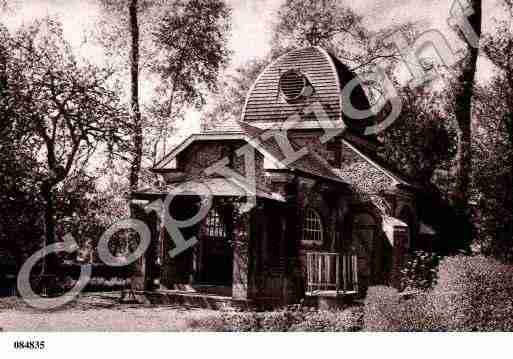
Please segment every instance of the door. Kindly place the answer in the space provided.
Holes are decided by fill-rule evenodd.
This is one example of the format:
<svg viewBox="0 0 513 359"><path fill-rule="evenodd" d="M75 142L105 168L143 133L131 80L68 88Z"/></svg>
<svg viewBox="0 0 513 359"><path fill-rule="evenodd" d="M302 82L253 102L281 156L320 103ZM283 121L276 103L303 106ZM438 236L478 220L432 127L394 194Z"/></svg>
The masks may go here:
<svg viewBox="0 0 513 359"><path fill-rule="evenodd" d="M200 272L200 279L203 284L228 285L232 283L233 259L233 249L230 241L230 237L227 232L225 223L224 223L216 210L212 209L208 216L205 224L206 226L202 240L201 260L202 264Z"/></svg>

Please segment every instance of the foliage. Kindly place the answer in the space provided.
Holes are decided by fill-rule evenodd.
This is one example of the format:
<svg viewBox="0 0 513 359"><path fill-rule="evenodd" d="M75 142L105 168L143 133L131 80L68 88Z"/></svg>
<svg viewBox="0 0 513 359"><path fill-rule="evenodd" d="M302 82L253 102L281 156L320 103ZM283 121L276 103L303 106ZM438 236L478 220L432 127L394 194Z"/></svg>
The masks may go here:
<svg viewBox="0 0 513 359"><path fill-rule="evenodd" d="M456 183L453 196L455 207L463 213L470 214L469 202L472 171L471 141L472 135L471 127L472 121L472 109L474 88L476 81L476 72L479 50L468 43L467 50L467 55L462 63L461 70L457 78L456 84L453 88L454 94L454 112L457 125L457 146L455 176ZM482 31L482 0L470 0L469 4L474 11L468 18L469 23L472 27L476 35L480 38ZM460 31L458 34L463 38L463 35Z"/></svg>
<svg viewBox="0 0 513 359"><path fill-rule="evenodd" d="M401 272L401 288L406 291L413 290L425 290L431 288L436 283L437 269L440 259L440 257L436 254L431 252L419 251L415 251L413 254L409 255L408 259Z"/></svg>
<svg viewBox="0 0 513 359"><path fill-rule="evenodd" d="M433 308L432 298L427 293L421 293L410 299L404 299L396 289L381 286L369 288L365 301L364 318L364 329L367 331L438 331L444 329L440 326L441 318Z"/></svg>
<svg viewBox="0 0 513 359"><path fill-rule="evenodd" d="M135 44L128 41L129 36L119 36L119 33L134 35L136 30L138 35L137 50L139 54L138 65L139 78L151 84L152 98L140 97L141 113L142 147L134 144L116 155L120 158L134 164L133 156L136 151L142 150L143 161L149 159L154 161L169 149L167 142L177 120L182 118L191 106L202 107L205 102L205 93L216 90L219 72L227 65L229 53L227 44L231 21L231 11L224 1L220 0L211 1L201 0L186 1L182 0L159 1L139 0L136 5L137 11L129 18L136 19L137 23L128 21L128 11L131 1L100 0L104 16L98 21L95 38L106 50L118 65L118 76L127 78L126 69L131 69L133 74L134 68L129 59Z"/></svg>
<svg viewBox="0 0 513 359"><path fill-rule="evenodd" d="M2 254L15 260L16 270L20 268L24 261L36 251L42 247L44 232L43 234L44 225L42 219L43 205L43 201L36 193L12 192L0 192L0 262L3 262Z"/></svg>
<svg viewBox="0 0 513 359"><path fill-rule="evenodd" d="M115 92L107 89L112 72L108 69L98 67L74 56L70 45L64 38L61 24L48 17L23 26L12 35L4 35L4 57L2 73L3 103L11 128L22 129L24 134L22 138L25 144L33 145L33 151L20 152L39 164L36 178L32 178L33 190L40 192L45 205L45 225L47 242L52 243L54 239L54 214L53 195L54 187L63 181L78 167L84 167L100 145L118 143L123 127L123 118L118 105L118 98ZM31 175L23 176L31 183ZM24 177L15 179L19 182Z"/></svg>
<svg viewBox="0 0 513 359"><path fill-rule="evenodd" d="M66 180L57 193L56 208L57 206L56 217L59 224L57 233L62 237L66 233L71 233L81 248L77 259L85 261L97 261L97 243L104 232L117 221L129 216L127 202L123 192L124 188L112 182L105 185L99 191L96 179L82 174ZM111 242L115 246L113 253L123 251L126 244L123 236L115 236ZM77 257L75 252L74 257Z"/></svg>
<svg viewBox="0 0 513 359"><path fill-rule="evenodd" d="M8 84L11 78L11 65L10 44L11 38L7 30L0 26L0 152L2 156L0 163L0 223L0 264L10 258L14 259L15 267L19 268L27 257L42 246L42 220L43 200L38 194L38 181L41 175L41 169L37 160L37 154L41 144L30 135L30 125L16 116L16 109L13 104Z"/></svg>
<svg viewBox="0 0 513 359"><path fill-rule="evenodd" d="M261 59L257 59L247 62L241 66L230 72L225 74L223 78L218 85L218 91L213 95L212 104L205 113L203 123L206 128L214 128L221 123L232 120L240 120L246 97L252 85L258 76L271 61L270 57L266 57Z"/></svg>
<svg viewBox="0 0 513 359"><path fill-rule="evenodd" d="M79 60L73 55L70 45L64 40L61 26L56 20L45 18L22 28L14 35L10 44L9 78L7 82L16 117L28 124L31 135L37 138L43 143L46 156L44 164L46 174L53 184L61 182L71 171L78 161L83 166L96 149L98 142L114 140L123 123L122 115L119 111L117 94L107 89L109 79L112 74L110 70L86 63L79 64Z"/></svg>
<svg viewBox="0 0 513 359"><path fill-rule="evenodd" d="M343 34L356 39L364 37L364 30L361 25L361 17L355 14L350 8L343 5L338 1L323 1L323 2L308 0L288 0L279 8L278 19L279 19L274 29L275 42L279 41L286 44L299 47L312 46L320 46L328 48L332 48L332 42L337 35Z"/></svg>
<svg viewBox="0 0 513 359"><path fill-rule="evenodd" d="M153 70L160 75L165 87L171 89L175 96L179 96L188 103L204 102L200 88L197 84L203 84L209 90L215 90L218 73L227 63L229 52L227 48L228 35L230 28L230 10L222 0L193 0L191 1L173 1L165 10L161 20L153 34L156 46L160 51L159 58L153 60Z"/></svg>
<svg viewBox="0 0 513 359"><path fill-rule="evenodd" d="M513 329L513 267L501 263L493 259L481 256L471 257L458 256L444 259L440 264L437 284L434 288L432 295L437 300L435 309L443 319L443 325L447 330L482 331L509 331Z"/></svg>
<svg viewBox="0 0 513 359"><path fill-rule="evenodd" d="M272 47L276 48L289 49L294 47L321 46L332 52L339 58L345 61L354 70L364 72L373 68L378 62L389 64L397 61L399 57L396 49L384 40L391 34L400 29L404 30L411 29L411 24L407 24L397 27L393 27L373 32L365 28L362 24L362 17L356 14L350 7L339 1L333 0L320 1L310 0L286 0L278 10L278 20L274 25Z"/></svg>
<svg viewBox="0 0 513 359"><path fill-rule="evenodd" d="M477 243L481 252L491 254L508 261L513 261L513 247L511 241L513 234L513 80L513 34L511 16L501 21L496 21L494 30L483 37L483 51L496 69L488 83L477 88L475 92L476 103L474 107L475 117L473 143L473 188L472 199L477 203L479 210L476 217L478 239ZM513 3L509 1L503 5L507 14L513 14Z"/></svg>
<svg viewBox="0 0 513 359"><path fill-rule="evenodd" d="M436 169L442 169L444 164L448 163L449 159L454 155L453 150L455 143L454 133L450 121L443 108L444 99L442 93L430 93L424 89L416 90L404 88L401 92L403 107L401 115L387 130L382 133L382 138L384 146L380 156L395 167L402 173L422 184L429 184Z"/></svg>
<svg viewBox="0 0 513 359"><path fill-rule="evenodd" d="M513 267L502 264L493 259L481 256L473 257L458 256L446 258L440 263L437 282L433 289L419 293L411 298L405 298L395 289L387 287L375 287L369 288L365 301L364 320L366 330L375 331L432 331L436 330L453 331L509 331L513 329L513 280Z"/></svg>
<svg viewBox="0 0 513 359"><path fill-rule="evenodd" d="M369 331L384 331L388 330L393 331L398 327L398 320L397 315L400 299L398 291L393 288L382 286L377 286L368 288L364 304L364 317L365 329Z"/></svg>
<svg viewBox="0 0 513 359"><path fill-rule="evenodd" d="M188 327L195 330L212 331L358 331L361 327L361 313L357 307L339 311L293 310L287 309L269 312L242 312L238 313L220 312L212 315L199 318L191 318L188 322Z"/></svg>

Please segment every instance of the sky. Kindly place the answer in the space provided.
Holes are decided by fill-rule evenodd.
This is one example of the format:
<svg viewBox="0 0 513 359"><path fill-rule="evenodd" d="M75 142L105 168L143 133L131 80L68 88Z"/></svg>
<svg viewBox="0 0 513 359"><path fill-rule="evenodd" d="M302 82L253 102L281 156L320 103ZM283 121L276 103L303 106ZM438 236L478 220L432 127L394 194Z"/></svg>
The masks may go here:
<svg viewBox="0 0 513 359"><path fill-rule="evenodd" d="M271 37L271 25L275 20L278 8L283 4L285 0L226 0L233 10L232 35L230 39L230 46L233 51L232 66L238 65L266 53L269 49ZM394 24L404 23L410 21L420 21L426 24L426 28L434 28L450 36L451 31L446 23L453 0L340 0L350 6L359 14L363 16L364 26L370 29L375 30ZM82 0L15 0L15 12L4 15L2 20L9 28L14 28L25 22L30 21L35 18L47 15L57 15L62 21L67 39L78 46L83 39L85 31L91 30L98 15L98 8L94 1ZM485 31L491 17L500 15L501 10L499 5L502 0L484 0L485 5L484 18ZM97 56L96 52L90 56Z"/></svg>
<svg viewBox="0 0 513 359"><path fill-rule="evenodd" d="M425 30L434 29L440 31L448 38L452 46L461 46L454 34L447 24L447 20L451 6L455 0L341 0L363 17L363 25L371 30L377 30L395 24L410 22L420 22ZM271 26L276 19L277 10L283 4L285 0L226 0L233 10L232 17L232 32L229 45L233 52L231 63L232 68L239 66L252 59L263 55L270 49L271 33ZM16 2L15 11L3 15L2 22L13 30L21 24L46 15L55 15L59 17L63 24L65 36L73 45L78 47L84 38L84 33L91 30L99 14L99 10L94 1L82 0L12 0ZM483 0L484 4L483 19L483 27L485 32L490 31L493 23L492 18L502 16L502 11L500 5L502 0ZM201 113L190 110L183 125L184 135L199 130ZM83 55L92 59L102 57L102 51L97 48L80 46ZM479 66L481 70L480 76L485 76L493 70L485 60L481 60ZM147 95L151 97L151 91Z"/></svg>

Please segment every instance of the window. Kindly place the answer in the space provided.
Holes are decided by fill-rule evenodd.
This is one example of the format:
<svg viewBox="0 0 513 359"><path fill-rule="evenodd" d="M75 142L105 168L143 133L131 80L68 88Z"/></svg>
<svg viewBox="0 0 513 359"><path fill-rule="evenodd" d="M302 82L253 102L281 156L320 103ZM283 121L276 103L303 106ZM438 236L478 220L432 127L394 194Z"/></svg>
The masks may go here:
<svg viewBox="0 0 513 359"><path fill-rule="evenodd" d="M302 240L308 241L312 241L323 242L323 229L320 216L316 211L310 208L307 208L304 213L303 223Z"/></svg>
<svg viewBox="0 0 513 359"><path fill-rule="evenodd" d="M288 70L280 76L279 83L279 87L283 95L287 101L292 101L299 100L303 98L311 96L313 93L313 88L308 80L305 75L297 70Z"/></svg>
<svg viewBox="0 0 513 359"><path fill-rule="evenodd" d="M212 209L209 213L206 223L207 227L207 234L209 237L216 238L225 238L226 236L226 230L225 226L218 213L215 209Z"/></svg>

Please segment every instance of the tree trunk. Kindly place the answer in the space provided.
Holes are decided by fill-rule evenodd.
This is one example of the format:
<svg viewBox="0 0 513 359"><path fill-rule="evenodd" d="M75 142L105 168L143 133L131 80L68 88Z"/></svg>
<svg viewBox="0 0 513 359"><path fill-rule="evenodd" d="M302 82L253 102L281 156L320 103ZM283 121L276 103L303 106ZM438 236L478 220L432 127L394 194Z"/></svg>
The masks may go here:
<svg viewBox="0 0 513 359"><path fill-rule="evenodd" d="M139 105L139 89L138 85L139 71L139 32L137 12L137 0L131 0L129 7L130 30L131 38L130 68L131 80L131 89L130 112L133 129L133 149L130 173L130 189L132 193L138 188L140 170L141 168L143 139L141 115Z"/></svg>
<svg viewBox="0 0 513 359"><path fill-rule="evenodd" d="M473 90L475 81L475 75L479 49L472 47L469 43L468 48L469 54L465 60L459 80L460 87L455 96L456 104L456 109L455 113L458 125L458 137L456 173L456 185L454 198L456 207L462 212L468 213L469 191L471 171L471 110ZM471 5L474 10L474 14L469 17L469 21L477 35L481 37L481 27L482 17L481 0L471 0Z"/></svg>
<svg viewBox="0 0 513 359"><path fill-rule="evenodd" d="M143 149L143 139L141 115L139 105L139 88L138 84L139 72L139 31L137 11L138 11L138 4L137 0L130 0L129 9L129 18L131 41L130 64L131 86L131 121L133 128L133 141L132 158L130 172L130 192L133 193L138 189ZM131 279L131 284L129 290L130 296L134 300L141 303L145 301L144 295L136 294L136 292L144 290L145 278L145 254L136 263L136 270ZM136 208L137 206L131 203L129 208L131 218L139 218ZM130 234L128 239L131 243L135 241L134 235ZM122 299L126 296L122 293Z"/></svg>
<svg viewBox="0 0 513 359"><path fill-rule="evenodd" d="M54 219L55 215L55 208L53 194L53 186L50 180L45 180L41 186L41 193L42 197L45 202L44 218L45 228L45 236L46 240L44 245L47 246L56 243L55 228L55 223ZM56 267L57 263L57 256L53 253L44 257L43 267L42 271L44 274L53 273Z"/></svg>

